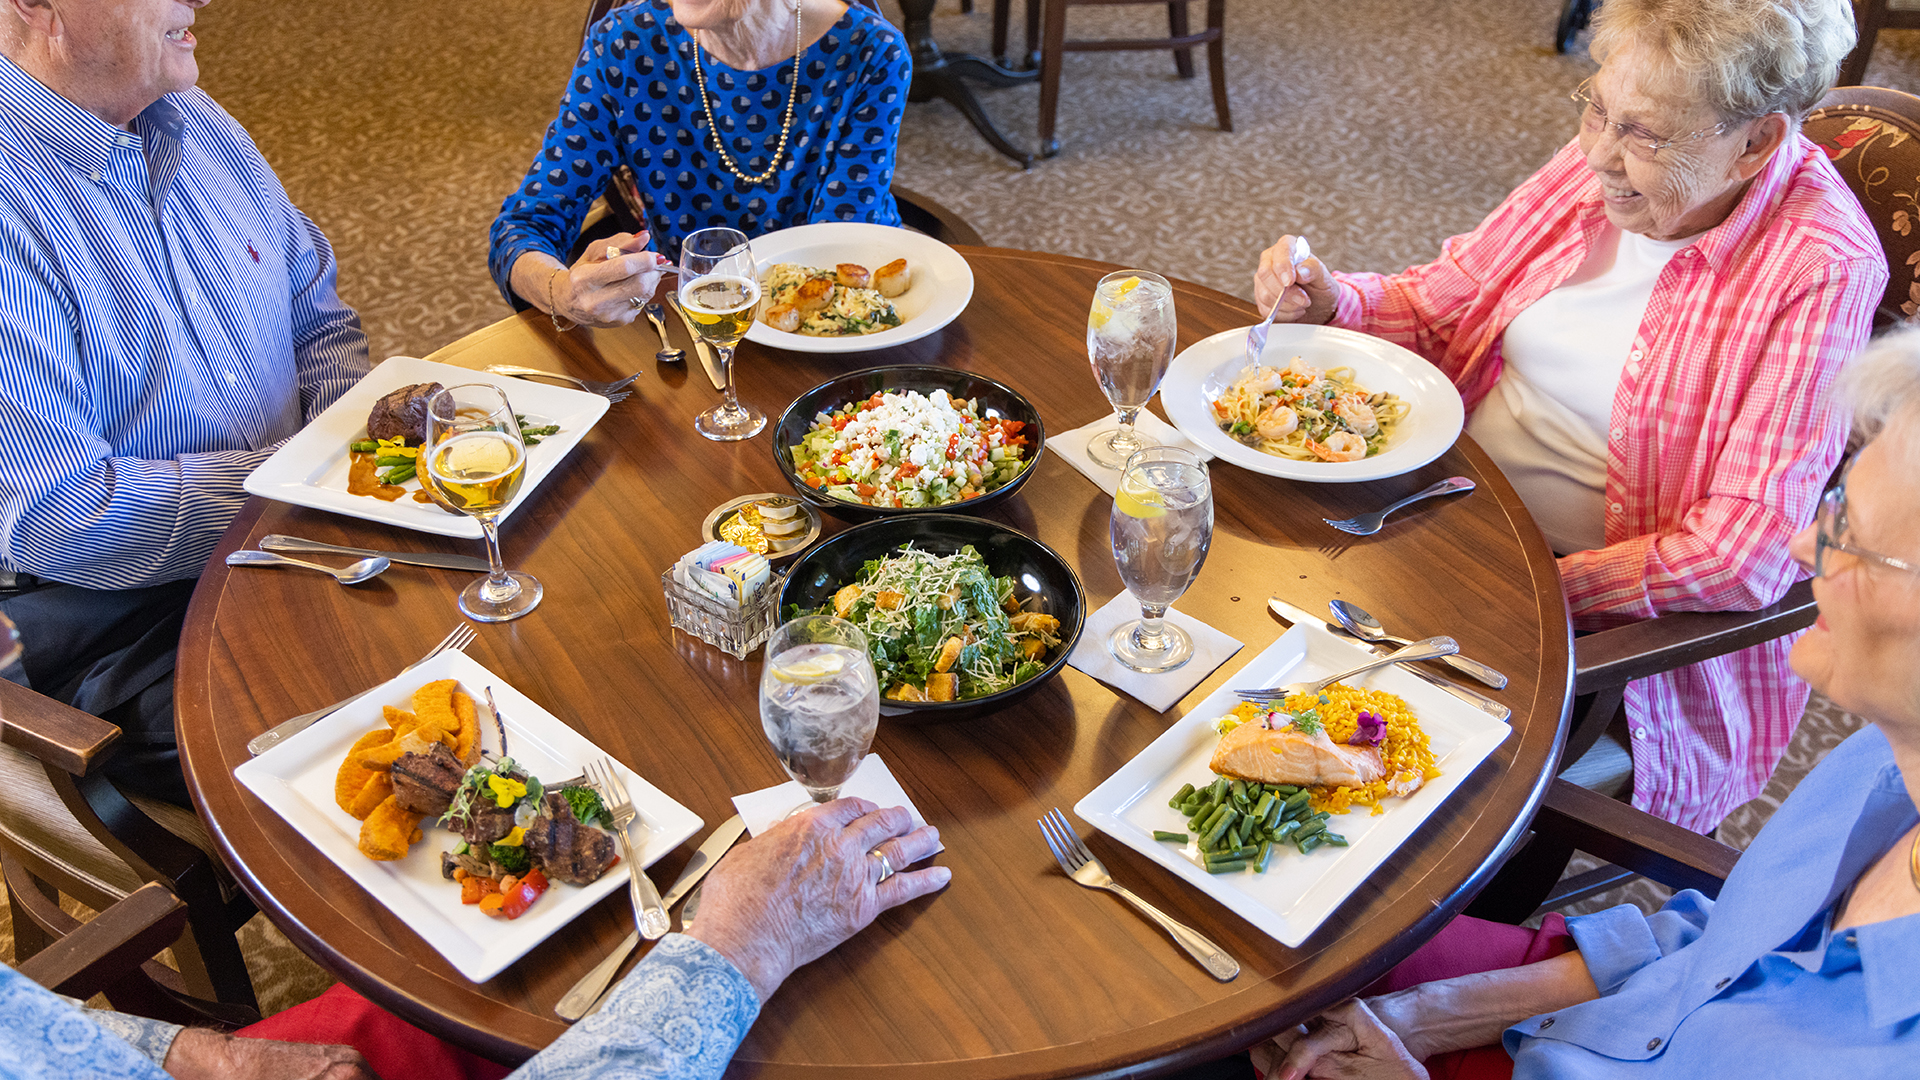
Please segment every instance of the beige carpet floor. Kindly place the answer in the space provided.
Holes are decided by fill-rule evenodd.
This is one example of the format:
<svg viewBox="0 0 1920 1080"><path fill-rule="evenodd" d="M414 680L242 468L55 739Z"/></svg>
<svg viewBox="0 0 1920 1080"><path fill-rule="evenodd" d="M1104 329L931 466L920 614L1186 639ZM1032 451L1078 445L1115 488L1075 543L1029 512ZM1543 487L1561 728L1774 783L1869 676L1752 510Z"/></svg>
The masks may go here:
<svg viewBox="0 0 1920 1080"><path fill-rule="evenodd" d="M1567 91L1593 68L1584 55L1555 55L1548 44L1558 5L1548 0L1231 0L1226 50L1235 132L1217 132L1205 76L1180 81L1166 53L1069 54L1059 114L1062 155L1023 171L987 148L956 110L941 102L908 106L897 179L965 214L991 245L1046 250L1145 267L1246 296L1257 253L1281 231L1304 231L1330 266L1388 271L1433 257L1442 238L1470 227L1574 131ZM341 294L360 309L376 355L422 355L508 313L485 271L485 229L532 159L577 47L583 0L530 0L295 3L290 0L216 0L197 14L203 86L249 129L293 197L331 236L340 262ZM1722 835L1744 843L1805 769L1858 722L1816 702L1768 793L1733 815ZM260 918L245 931L263 1006L270 1012L316 994L329 980ZM1920 92L1920 32L1883 33L1867 82ZM1083 7L1070 12L1071 36L1128 36L1165 30L1159 10ZM1018 143L1033 144L1038 87L980 91L985 108ZM967 16L943 0L935 36L949 52L987 52L990 4ZM11 929L0 926L0 955L11 955Z"/></svg>

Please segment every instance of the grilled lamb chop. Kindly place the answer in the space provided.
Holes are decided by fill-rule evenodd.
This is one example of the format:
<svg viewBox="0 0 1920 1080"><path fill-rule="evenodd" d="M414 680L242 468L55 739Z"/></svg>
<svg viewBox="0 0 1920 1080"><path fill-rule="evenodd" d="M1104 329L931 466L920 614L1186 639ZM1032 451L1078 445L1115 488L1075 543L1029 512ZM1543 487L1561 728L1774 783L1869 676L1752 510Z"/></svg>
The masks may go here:
<svg viewBox="0 0 1920 1080"><path fill-rule="evenodd" d="M426 436L427 404L432 395L445 389L440 383L414 384L397 389L377 400L368 417L368 439L404 439L408 445L419 446L424 444Z"/></svg>
<svg viewBox="0 0 1920 1080"><path fill-rule="evenodd" d="M555 790L545 794L541 811L528 826L524 839L535 863L548 878L579 885L588 884L600 877L614 859L614 841L612 836L599 828L578 822L564 796Z"/></svg>
<svg viewBox="0 0 1920 1080"><path fill-rule="evenodd" d="M393 765L391 775L396 802L403 809L437 818L446 812L466 770L443 743L434 742L427 753L410 752L401 756Z"/></svg>
<svg viewBox="0 0 1920 1080"><path fill-rule="evenodd" d="M472 844L490 844L508 835L515 825L515 808L501 808L492 798L481 796L473 799L468 813L449 816L443 824ZM523 783L528 779L525 773L514 772L506 775Z"/></svg>

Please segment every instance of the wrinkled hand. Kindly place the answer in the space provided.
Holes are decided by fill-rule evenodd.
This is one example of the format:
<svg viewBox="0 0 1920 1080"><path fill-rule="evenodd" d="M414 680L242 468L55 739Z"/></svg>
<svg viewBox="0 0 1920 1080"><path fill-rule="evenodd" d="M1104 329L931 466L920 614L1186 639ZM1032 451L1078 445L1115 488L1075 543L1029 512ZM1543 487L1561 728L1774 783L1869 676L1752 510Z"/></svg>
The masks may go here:
<svg viewBox="0 0 1920 1080"><path fill-rule="evenodd" d="M645 249L650 234L643 232L636 234L620 233L590 245L575 264L563 271L553 271L552 298L555 313L561 318L586 326L609 327L630 325L642 310L631 302L637 297L643 304L650 301L658 287L665 263L657 253Z"/></svg>
<svg viewBox="0 0 1920 1080"><path fill-rule="evenodd" d="M174 1040L162 1068L178 1080L366 1080L379 1080L362 1056L351 1047L336 1045L314 1045L230 1036L206 1029L187 1029Z"/></svg>
<svg viewBox="0 0 1920 1080"><path fill-rule="evenodd" d="M1362 1001L1351 1000L1326 1011L1308 1025L1279 1034L1272 1041L1285 1055L1268 1080L1299 1080L1309 1077L1319 1080L1428 1080L1429 1073Z"/></svg>
<svg viewBox="0 0 1920 1080"><path fill-rule="evenodd" d="M727 854L706 878L698 919L690 934L721 952L750 979L764 1003L794 969L822 955L871 923L880 912L945 887L952 873L942 865L909 872L904 868L932 854L938 846L938 830L930 825L911 831L911 815L902 807L880 809L864 799L844 798L793 815ZM868 852L878 849L897 873L877 885L883 866Z"/></svg>
<svg viewBox="0 0 1920 1080"><path fill-rule="evenodd" d="M1330 321L1334 313L1335 295L1331 275L1317 257L1310 256L1295 267L1290 258L1294 236L1282 235L1274 245L1263 252L1254 279L1256 304L1263 315L1278 302L1280 308L1274 316L1275 323L1301 322L1323 325Z"/></svg>

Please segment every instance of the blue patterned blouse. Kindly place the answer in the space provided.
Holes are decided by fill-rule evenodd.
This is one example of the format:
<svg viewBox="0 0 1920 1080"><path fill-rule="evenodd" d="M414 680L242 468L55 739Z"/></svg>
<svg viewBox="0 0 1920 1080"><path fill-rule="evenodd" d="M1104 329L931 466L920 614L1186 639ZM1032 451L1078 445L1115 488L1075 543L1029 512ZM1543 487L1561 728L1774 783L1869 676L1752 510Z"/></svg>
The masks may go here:
<svg viewBox="0 0 1920 1080"><path fill-rule="evenodd" d="M560 109L522 186L507 198L490 232L490 270L510 303L510 268L522 253L540 250L563 260L614 166L630 164L638 180L656 250L676 260L682 238L701 227L730 226L754 236L791 226L826 221L901 222L890 190L898 134L911 72L910 54L901 36L881 15L853 5L830 31L803 53L792 130L776 175L751 186L730 173L714 151L706 112L699 101L692 35L673 20L668 0L644 0L617 7L588 34ZM791 58L761 71L738 71L702 53L712 113L738 169L751 176L766 171L779 141L795 66Z"/></svg>

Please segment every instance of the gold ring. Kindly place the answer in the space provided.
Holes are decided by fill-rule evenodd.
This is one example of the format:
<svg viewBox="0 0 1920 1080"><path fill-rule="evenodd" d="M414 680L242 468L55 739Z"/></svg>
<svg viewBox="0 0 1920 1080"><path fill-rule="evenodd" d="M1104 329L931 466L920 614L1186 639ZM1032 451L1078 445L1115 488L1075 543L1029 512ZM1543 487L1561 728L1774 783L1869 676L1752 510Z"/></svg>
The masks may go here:
<svg viewBox="0 0 1920 1080"><path fill-rule="evenodd" d="M619 258L623 255L619 245L609 244L605 250L605 259L609 261Z"/></svg>
<svg viewBox="0 0 1920 1080"><path fill-rule="evenodd" d="M869 855L879 861L882 869L880 878L875 882L876 886L885 881L896 872L885 855L877 849L869 850Z"/></svg>

